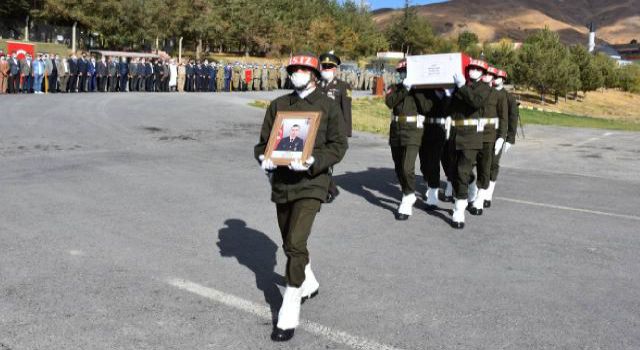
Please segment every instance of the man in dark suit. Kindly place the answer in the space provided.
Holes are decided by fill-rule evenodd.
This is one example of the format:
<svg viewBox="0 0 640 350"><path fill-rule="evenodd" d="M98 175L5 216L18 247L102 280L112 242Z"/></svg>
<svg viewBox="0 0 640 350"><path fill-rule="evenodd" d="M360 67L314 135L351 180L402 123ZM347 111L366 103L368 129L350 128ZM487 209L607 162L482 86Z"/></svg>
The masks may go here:
<svg viewBox="0 0 640 350"><path fill-rule="evenodd" d="M188 92L191 92L193 71L193 67L191 62L189 62L185 67L185 76L186 74L185 86L184 90Z"/></svg>
<svg viewBox="0 0 640 350"><path fill-rule="evenodd" d="M129 74L128 67L129 67L125 57L121 57L120 59L119 68L118 68L120 80L119 87L119 91L122 92L126 92L127 90L128 74Z"/></svg>
<svg viewBox="0 0 640 350"><path fill-rule="evenodd" d="M150 92L154 91L153 87L154 83L154 74L153 65L151 61L152 60L150 60L146 62L145 67L145 74L146 78L145 91Z"/></svg>
<svg viewBox="0 0 640 350"><path fill-rule="evenodd" d="M20 77L20 64L15 51L14 51L9 61L9 73L8 77L9 93L19 93Z"/></svg>
<svg viewBox="0 0 640 350"><path fill-rule="evenodd" d="M154 82L154 87L153 91L157 92L161 91L161 87L163 72L162 66L158 60L156 59L153 64L154 76L155 84Z"/></svg>
<svg viewBox="0 0 640 350"><path fill-rule="evenodd" d="M78 84L78 80L79 68L78 61L76 55L72 55L69 59L68 62L70 79L68 84L68 90L70 93L73 92L78 92L77 88Z"/></svg>
<svg viewBox="0 0 640 350"><path fill-rule="evenodd" d="M209 72L209 91L211 92L215 92L216 90L216 77L217 71L215 66L213 62L208 66Z"/></svg>
<svg viewBox="0 0 640 350"><path fill-rule="evenodd" d="M118 65L116 61L115 61L113 57L109 57L108 60L108 91L111 92L115 92L116 90L117 81L118 69Z"/></svg>
<svg viewBox="0 0 640 350"><path fill-rule="evenodd" d="M279 151L302 152L304 147L304 142L298 135L300 128L299 124L294 124L291 128L288 137L284 138L280 141L276 150Z"/></svg>
<svg viewBox="0 0 640 350"><path fill-rule="evenodd" d="M96 73L98 89L99 92L106 92L106 88L108 75L108 68L105 55L104 55L98 63L97 61L96 69Z"/></svg>
<svg viewBox="0 0 640 350"><path fill-rule="evenodd" d="M86 59L86 55L87 54L83 53L81 58L78 61L78 78L79 76L78 88L77 90L81 92L87 92L86 88L88 69L88 62Z"/></svg>
<svg viewBox="0 0 640 350"><path fill-rule="evenodd" d="M137 90L140 91L145 91L146 83L146 78L147 78L146 74L146 70L145 59L141 59L137 66L138 78Z"/></svg>
<svg viewBox="0 0 640 350"><path fill-rule="evenodd" d="M131 58L131 59L128 65L129 81L129 92L133 92L137 90L137 81L138 77L137 66L137 59Z"/></svg>

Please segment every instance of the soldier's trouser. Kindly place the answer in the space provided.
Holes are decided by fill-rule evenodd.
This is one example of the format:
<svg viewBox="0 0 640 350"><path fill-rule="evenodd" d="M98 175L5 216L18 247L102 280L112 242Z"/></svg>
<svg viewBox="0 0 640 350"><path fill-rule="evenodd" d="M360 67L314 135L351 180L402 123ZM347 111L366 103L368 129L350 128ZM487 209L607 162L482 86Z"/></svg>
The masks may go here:
<svg viewBox="0 0 640 350"><path fill-rule="evenodd" d="M445 173L448 179L451 179L450 163L446 146L446 134L444 129L439 126L431 124L426 126L424 131L419 154L420 162L420 169L427 183L429 188L438 188L440 185L440 164L441 162Z"/></svg>
<svg viewBox="0 0 640 350"><path fill-rule="evenodd" d="M300 287L305 279L305 267L309 262L309 253L307 247L307 243L315 217L321 206L321 201L314 199L300 199L293 202L282 204L276 204L278 224L282 235L284 252L287 257L286 274L287 284L296 287Z"/></svg>
<svg viewBox="0 0 640 350"><path fill-rule="evenodd" d="M253 89L257 91L261 90L260 89L260 80L258 79L253 79Z"/></svg>
<svg viewBox="0 0 640 350"><path fill-rule="evenodd" d="M478 152L477 157L476 169L477 175L477 187L480 189L486 189L489 187L491 168L494 152L494 142L483 142L483 148Z"/></svg>
<svg viewBox="0 0 640 350"><path fill-rule="evenodd" d="M409 146L391 147L392 157L394 162L396 175L401 186L402 191L404 195L413 194L415 191L415 164L420 148L418 145L407 145Z"/></svg>
<svg viewBox="0 0 640 350"><path fill-rule="evenodd" d="M490 174L490 181L493 182L497 181L497 177L498 179L500 165L499 165L503 151L502 153L502 149L499 154L496 157L495 153L492 158Z"/></svg>
<svg viewBox="0 0 640 350"><path fill-rule="evenodd" d="M454 197L457 199L468 199L468 188L470 183L473 182L474 177L473 170L477 157L480 150L476 149L467 149L465 150L459 150L455 151L455 165L453 165L454 175L453 181Z"/></svg>

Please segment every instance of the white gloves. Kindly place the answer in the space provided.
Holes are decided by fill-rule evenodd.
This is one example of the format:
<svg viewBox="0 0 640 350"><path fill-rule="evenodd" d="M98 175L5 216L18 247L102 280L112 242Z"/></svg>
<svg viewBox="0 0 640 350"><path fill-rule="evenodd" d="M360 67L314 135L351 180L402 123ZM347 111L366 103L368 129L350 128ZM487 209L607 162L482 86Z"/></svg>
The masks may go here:
<svg viewBox="0 0 640 350"><path fill-rule="evenodd" d="M504 146L503 151L505 153L507 153L512 146L512 144L508 142L505 142L503 148Z"/></svg>
<svg viewBox="0 0 640 350"><path fill-rule="evenodd" d="M409 81L408 78L405 78L402 83L403 85L408 91L411 90L412 85Z"/></svg>
<svg viewBox="0 0 640 350"><path fill-rule="evenodd" d="M447 97L451 97L453 92L453 89L444 89L445 93L445 94Z"/></svg>
<svg viewBox="0 0 640 350"><path fill-rule="evenodd" d="M261 162L261 166L262 170L266 172L270 172L276 169L276 166L271 159L265 159L265 156L260 154L259 159Z"/></svg>
<svg viewBox="0 0 640 350"><path fill-rule="evenodd" d="M300 159L296 159L292 161L289 165L289 169L290 169L297 172L305 172L309 170L309 169L315 161L315 159L311 156L304 162L306 163L302 163Z"/></svg>
<svg viewBox="0 0 640 350"><path fill-rule="evenodd" d="M505 142L503 141L506 141L502 138L498 138L495 143L494 152L495 150L495 155L498 155L502 149Z"/></svg>
<svg viewBox="0 0 640 350"><path fill-rule="evenodd" d="M454 82L458 88L459 88L463 87L466 83L466 81L465 77L460 75L457 73L456 72L453 76Z"/></svg>

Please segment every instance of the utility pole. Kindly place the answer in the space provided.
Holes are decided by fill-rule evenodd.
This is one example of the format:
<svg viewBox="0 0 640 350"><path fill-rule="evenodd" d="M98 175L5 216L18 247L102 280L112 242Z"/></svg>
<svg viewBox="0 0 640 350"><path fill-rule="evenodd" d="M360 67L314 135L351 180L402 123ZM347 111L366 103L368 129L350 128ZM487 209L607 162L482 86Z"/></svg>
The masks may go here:
<svg viewBox="0 0 640 350"><path fill-rule="evenodd" d="M26 16L25 34L24 41L29 41L29 16Z"/></svg>
<svg viewBox="0 0 640 350"><path fill-rule="evenodd" d="M76 32L77 22L74 22L73 26L72 27L72 53L75 54L76 52Z"/></svg>

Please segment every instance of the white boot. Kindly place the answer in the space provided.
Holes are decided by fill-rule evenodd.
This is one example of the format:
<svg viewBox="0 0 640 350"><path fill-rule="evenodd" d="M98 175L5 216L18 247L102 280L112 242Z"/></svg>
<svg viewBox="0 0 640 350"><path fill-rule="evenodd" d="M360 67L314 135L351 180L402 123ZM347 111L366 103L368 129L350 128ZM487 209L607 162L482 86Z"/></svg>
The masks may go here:
<svg viewBox="0 0 640 350"><path fill-rule="evenodd" d="M301 287L302 289L302 298L301 302L304 303L308 299L315 297L318 293L319 288L319 284L315 277L313 272L310 267L310 263L305 266L305 279Z"/></svg>
<svg viewBox="0 0 640 350"><path fill-rule="evenodd" d="M413 206L417 199L414 193L411 194L403 196L402 201L399 206L398 213L398 219L400 220L404 220L408 219L409 218L407 217L412 215L412 210Z"/></svg>
<svg viewBox="0 0 640 350"><path fill-rule="evenodd" d="M495 181L491 181L487 190L486 193L484 200L484 207L487 208L491 207L492 199L495 188L496 183Z"/></svg>
<svg viewBox="0 0 640 350"><path fill-rule="evenodd" d="M436 207L439 205L439 201L438 196L439 188L428 188L426 195L427 199L426 202L427 206L432 207Z"/></svg>
<svg viewBox="0 0 640 350"><path fill-rule="evenodd" d="M476 182L477 181L475 181L470 184L469 183L468 192L468 201L469 203L473 203L477 197L478 189Z"/></svg>
<svg viewBox="0 0 640 350"><path fill-rule="evenodd" d="M455 199L454 202L455 203L452 218L452 227L461 229L464 228L465 216L465 212L468 202L464 199Z"/></svg>
<svg viewBox="0 0 640 350"><path fill-rule="evenodd" d="M479 189L476 198L473 202L471 207L469 208L472 215L482 215L484 206L484 199L486 195L486 190L484 189Z"/></svg>
<svg viewBox="0 0 640 350"><path fill-rule="evenodd" d="M295 329L299 323L300 308L302 295L302 287L298 288L287 285L283 297L283 302L278 314L277 328L283 330Z"/></svg>
<svg viewBox="0 0 640 350"><path fill-rule="evenodd" d="M452 200L453 198L453 187L451 182L449 181L447 181L447 182L444 194L446 200Z"/></svg>

